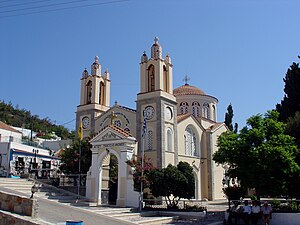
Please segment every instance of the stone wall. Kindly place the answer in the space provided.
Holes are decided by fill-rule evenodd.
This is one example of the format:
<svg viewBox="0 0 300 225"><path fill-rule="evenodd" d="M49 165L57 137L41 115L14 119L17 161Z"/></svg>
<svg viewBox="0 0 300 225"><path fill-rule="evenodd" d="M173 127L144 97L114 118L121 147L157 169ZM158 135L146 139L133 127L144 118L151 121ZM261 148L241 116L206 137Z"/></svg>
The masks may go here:
<svg viewBox="0 0 300 225"><path fill-rule="evenodd" d="M23 216L21 216L7 212L3 211L0 210L0 217L1 225L36 225L40 225L43 223L36 221L36 222L31 219L31 217Z"/></svg>
<svg viewBox="0 0 300 225"><path fill-rule="evenodd" d="M29 216L35 218L38 216L38 203L36 199L31 199L27 197L15 195L1 191L0 192L0 209L14 213L17 213L22 215Z"/></svg>

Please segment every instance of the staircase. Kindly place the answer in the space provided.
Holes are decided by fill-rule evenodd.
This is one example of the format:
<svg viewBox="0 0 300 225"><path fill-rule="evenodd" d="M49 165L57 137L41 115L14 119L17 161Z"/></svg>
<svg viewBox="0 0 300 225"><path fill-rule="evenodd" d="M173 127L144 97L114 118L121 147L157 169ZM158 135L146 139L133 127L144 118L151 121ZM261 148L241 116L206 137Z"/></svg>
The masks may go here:
<svg viewBox="0 0 300 225"><path fill-rule="evenodd" d="M172 222L174 218L170 216L158 216L153 212L146 212L138 213L135 209L129 208L122 208L110 206L90 206L89 202L85 199L80 199L80 201L77 200L77 195L55 187L48 185L44 184L40 184L39 192L35 193L33 196L51 201L54 201L61 204L66 204L75 207L80 207L80 209L90 212L103 215L124 221L136 224L149 224L153 225L164 224ZM0 189L1 189L7 192L18 193L18 194L30 197L31 195L31 189L33 182L26 179L0 178Z"/></svg>

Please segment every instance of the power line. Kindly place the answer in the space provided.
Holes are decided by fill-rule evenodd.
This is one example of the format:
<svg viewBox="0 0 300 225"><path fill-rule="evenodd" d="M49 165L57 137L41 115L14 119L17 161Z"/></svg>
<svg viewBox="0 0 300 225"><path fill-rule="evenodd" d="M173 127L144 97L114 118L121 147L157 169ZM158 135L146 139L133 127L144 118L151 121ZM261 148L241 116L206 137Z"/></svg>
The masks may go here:
<svg viewBox="0 0 300 225"><path fill-rule="evenodd" d="M0 13L6 13L20 11L35 9L44 8L56 6L63 5L64 5L80 2L89 1L91 0L76 0L72 1L66 2L51 4L38 6L29 7L20 9L9 10L5 11L0 11Z"/></svg>
<svg viewBox="0 0 300 225"><path fill-rule="evenodd" d="M0 8L7 8L16 6L27 5L34 4L42 2L50 1L52 0L39 0L41 1L37 1L22 3L12 5L0 6Z"/></svg>
<svg viewBox="0 0 300 225"><path fill-rule="evenodd" d="M15 17L19 16L28 15L37 14L47 12L52 12L65 10L78 8L82 8L94 6L101 5L105 5L118 3L130 1L131 0L114 0L116 1L112 1L99 3L90 4L78 6L64 7L65 8L52 9L39 11L24 13L4 16L0 16L0 20L2 18Z"/></svg>

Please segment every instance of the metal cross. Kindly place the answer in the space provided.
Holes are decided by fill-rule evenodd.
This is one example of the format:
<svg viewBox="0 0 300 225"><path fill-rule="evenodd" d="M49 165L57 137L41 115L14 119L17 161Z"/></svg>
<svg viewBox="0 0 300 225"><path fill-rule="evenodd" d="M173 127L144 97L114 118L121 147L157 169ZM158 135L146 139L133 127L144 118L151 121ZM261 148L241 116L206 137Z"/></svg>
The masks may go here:
<svg viewBox="0 0 300 225"><path fill-rule="evenodd" d="M189 78L186 74L183 80L185 83L186 84L188 84L189 79L190 81L190 76Z"/></svg>

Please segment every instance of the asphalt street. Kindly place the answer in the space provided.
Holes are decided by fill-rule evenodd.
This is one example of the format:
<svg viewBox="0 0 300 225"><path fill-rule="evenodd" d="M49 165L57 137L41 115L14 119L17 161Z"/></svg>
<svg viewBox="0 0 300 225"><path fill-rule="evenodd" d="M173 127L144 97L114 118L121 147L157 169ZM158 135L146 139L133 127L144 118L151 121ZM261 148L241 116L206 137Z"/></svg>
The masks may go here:
<svg viewBox="0 0 300 225"><path fill-rule="evenodd" d="M39 197L34 197L38 200L39 206L38 215L39 219L56 225L59 224L64 224L68 220L79 220L84 222L84 225L103 225L101 224L108 225L132 225L133 223L128 222L115 219L107 216L94 213L80 208L81 207L76 207L47 200ZM0 190L11 193L17 194L25 197L24 193L0 187Z"/></svg>

